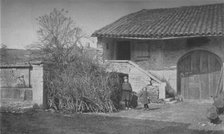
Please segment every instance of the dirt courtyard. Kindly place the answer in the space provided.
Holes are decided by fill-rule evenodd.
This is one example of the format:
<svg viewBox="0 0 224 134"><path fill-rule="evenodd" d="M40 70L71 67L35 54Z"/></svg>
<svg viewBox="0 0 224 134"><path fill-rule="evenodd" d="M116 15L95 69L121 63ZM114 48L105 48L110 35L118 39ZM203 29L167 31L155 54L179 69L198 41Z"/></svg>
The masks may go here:
<svg viewBox="0 0 224 134"><path fill-rule="evenodd" d="M150 104L149 106L149 110L143 110L142 108L138 108L134 109L121 111L116 113L109 113L105 114L103 113L99 113L99 115L109 116L114 117L125 117L129 118L138 119L151 120L168 122L185 123L190 124L188 129L203 130L223 130L224 132L224 114L220 115L220 119L223 121L221 123L216 125L209 122L209 121L206 117L206 112L208 108L212 105L211 102L189 101L185 102L183 102L172 104Z"/></svg>
<svg viewBox="0 0 224 134"><path fill-rule="evenodd" d="M169 122L149 120L135 119L119 117L112 117L95 115L81 114L66 114L46 112L44 111L34 112L30 112L22 113L0 113L0 117L1 121L0 123L1 129L1 134L223 134L223 131L219 131L209 130L211 131L203 130L193 130L188 128L189 124L181 123Z"/></svg>
<svg viewBox="0 0 224 134"><path fill-rule="evenodd" d="M69 114L55 112L45 111L46 110L35 111L31 110L27 112L23 113L16 113L0 112L0 120L1 132L5 134L43 134L41 133L50 134L107 134L155 134L164 134L162 133L171 134L177 134L181 133L186 134L222 134L224 131L224 116L219 116L223 122L221 124L215 125L209 123L205 116L206 110L211 104L210 103L182 102L184 103L168 104L150 104L150 110L144 110L140 107L136 109L129 110L112 113L103 113Z"/></svg>

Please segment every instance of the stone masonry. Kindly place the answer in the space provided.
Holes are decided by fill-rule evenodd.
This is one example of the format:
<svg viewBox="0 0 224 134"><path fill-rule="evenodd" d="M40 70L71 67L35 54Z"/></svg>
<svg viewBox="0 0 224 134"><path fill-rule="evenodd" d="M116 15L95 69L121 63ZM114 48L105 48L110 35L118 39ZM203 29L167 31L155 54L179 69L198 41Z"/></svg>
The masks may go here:
<svg viewBox="0 0 224 134"><path fill-rule="evenodd" d="M177 64L179 59L184 55L189 52L196 50L206 50L215 54L224 62L224 39L221 35L221 37L212 37L190 38L186 38L159 40L142 40L128 39L106 38L99 38L98 42L98 46L101 46L103 50L103 55L104 59L109 60L116 60L117 46L117 41L130 41L131 49L131 60L145 70L152 74L158 78L162 81L167 83L172 90L177 91ZM140 57L143 55L145 57Z"/></svg>
<svg viewBox="0 0 224 134"><path fill-rule="evenodd" d="M1 99L0 97L1 102L3 101L18 102L18 101L26 103L29 102L30 104L34 104L43 105L43 65L39 63L34 63L36 64L14 65L2 65L0 68L1 87L0 94Z"/></svg>
<svg viewBox="0 0 224 134"><path fill-rule="evenodd" d="M128 74L129 78L129 82L131 83L133 90L133 91L138 93L145 87L146 87L151 84L153 85L154 89L156 89L155 93L153 90L153 96L159 99L161 99L165 98L165 83L163 83L159 80L153 76L143 70L134 63L130 61L120 61L116 60L114 61L107 61L107 71L111 72L112 71L118 72L126 74Z"/></svg>

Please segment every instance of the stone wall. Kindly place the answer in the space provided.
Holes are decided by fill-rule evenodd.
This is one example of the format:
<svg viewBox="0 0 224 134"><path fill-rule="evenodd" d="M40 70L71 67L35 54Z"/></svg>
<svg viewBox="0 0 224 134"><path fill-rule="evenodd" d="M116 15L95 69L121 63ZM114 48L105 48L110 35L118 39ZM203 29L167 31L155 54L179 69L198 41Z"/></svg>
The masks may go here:
<svg viewBox="0 0 224 134"><path fill-rule="evenodd" d="M1 98L3 99L7 98L16 100L27 101L32 101L33 99L33 95L32 88L22 88L15 87L11 88L1 88Z"/></svg>
<svg viewBox="0 0 224 134"><path fill-rule="evenodd" d="M41 64L33 64L31 65L28 64L24 65L8 65L2 66L0 67L1 89L0 93L1 99L8 99L11 101L28 101L33 104L35 103L39 105L43 105L43 65Z"/></svg>
<svg viewBox="0 0 224 134"><path fill-rule="evenodd" d="M149 85L151 85L153 86L155 90L151 91L150 91L154 97L151 98L161 99L165 98L165 83L163 83L155 77L148 72L147 72L142 69L136 64L130 61L121 61L117 60L111 61L111 60L106 62L107 66L107 71L110 72L117 72L127 74L129 77L129 82L131 83L133 91L137 93L141 92L141 90Z"/></svg>
<svg viewBox="0 0 224 134"><path fill-rule="evenodd" d="M31 82L33 94L33 103L42 104L43 104L43 98L44 100L43 93L43 64L39 65L32 65L33 68L31 72Z"/></svg>
<svg viewBox="0 0 224 134"><path fill-rule="evenodd" d="M191 51L196 50L207 50L217 55L224 61L224 37L201 37L199 38L182 38L178 39L156 40L132 40L134 39L129 40L131 45L131 60L137 64L143 69L148 71L156 76L160 79L167 82L170 87L176 91L177 72L176 68L178 60L185 54ZM124 40L126 41L129 39L114 39L104 38L100 40L103 49L103 53L104 59L116 60L116 41Z"/></svg>
<svg viewBox="0 0 224 134"><path fill-rule="evenodd" d="M133 60L138 64L143 67L147 70L168 70L176 68L179 58L183 56L185 54L193 50L199 50L197 49L203 50L207 50L217 55L224 61L224 38L218 37L209 37L207 42L190 44L188 44L194 42L192 41L188 41L192 39L179 39L152 41L145 41L148 43L149 51L149 57L148 59L139 61L137 59ZM134 45L139 45L136 43L134 43ZM134 52L135 54L135 50L131 50Z"/></svg>
<svg viewBox="0 0 224 134"><path fill-rule="evenodd" d="M129 64L125 62L118 62L120 63L116 62L118 63L108 63L111 65L108 65L107 71L112 72L110 71L120 72L126 74L130 75L129 76L129 82L131 83L133 90L133 91L137 92L139 91L148 84L150 84L151 79L149 78L151 77L144 76L146 75L135 68L135 67L130 64Z"/></svg>
<svg viewBox="0 0 224 134"><path fill-rule="evenodd" d="M168 70L150 70L148 71L157 77L162 81L166 83L166 89L168 90L172 90L176 91L176 88L177 84L176 86L177 80L177 73L176 69L172 69Z"/></svg>
<svg viewBox="0 0 224 134"><path fill-rule="evenodd" d="M159 101L159 88L157 87L146 86L149 99L151 103L158 103ZM143 96L139 95L139 102L143 102L141 101L145 99L141 97ZM142 94L143 91L140 91L139 94Z"/></svg>

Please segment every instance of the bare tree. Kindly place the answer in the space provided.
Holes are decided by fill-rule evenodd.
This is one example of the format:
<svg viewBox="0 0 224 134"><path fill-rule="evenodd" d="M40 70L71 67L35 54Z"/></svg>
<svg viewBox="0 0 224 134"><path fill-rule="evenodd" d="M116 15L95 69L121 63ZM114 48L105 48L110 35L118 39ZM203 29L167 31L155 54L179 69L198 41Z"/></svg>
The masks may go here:
<svg viewBox="0 0 224 134"><path fill-rule="evenodd" d="M65 64L73 61L74 60L73 55L75 53L74 51L78 52L80 48L81 44L81 39L85 37L81 28L77 26L71 18L66 16L67 12L69 11L64 11L64 9L60 10L55 9L49 14L48 14L38 17L37 19L39 26L38 35L39 39L39 43L34 46L39 49L41 51L40 56L42 60L49 61L60 64Z"/></svg>
<svg viewBox="0 0 224 134"><path fill-rule="evenodd" d="M51 13L37 18L40 27L38 31L39 39L39 43L35 45L39 52L33 51L34 53L42 52L38 54L43 60L52 62L49 64L45 64L44 73L44 87L46 90L48 107L60 110L77 111L75 112L84 111L103 111L103 112L116 110L113 102L111 99L111 92L119 91L119 78L114 75L107 73L104 68L99 65L93 58L93 56L88 56L87 51L82 47L81 40L83 38L88 38L83 33L81 29L74 22L71 18L66 16L67 11L54 9Z"/></svg>

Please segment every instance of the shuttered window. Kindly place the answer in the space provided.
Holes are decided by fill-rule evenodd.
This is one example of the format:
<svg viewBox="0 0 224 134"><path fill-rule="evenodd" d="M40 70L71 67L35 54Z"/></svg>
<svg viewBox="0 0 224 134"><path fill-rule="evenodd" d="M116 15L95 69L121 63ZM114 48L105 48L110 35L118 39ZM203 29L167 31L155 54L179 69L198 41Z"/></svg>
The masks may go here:
<svg viewBox="0 0 224 134"><path fill-rule="evenodd" d="M148 44L144 43L137 43L137 45L136 43L134 47L135 57L137 59L145 59L149 58L149 49Z"/></svg>

